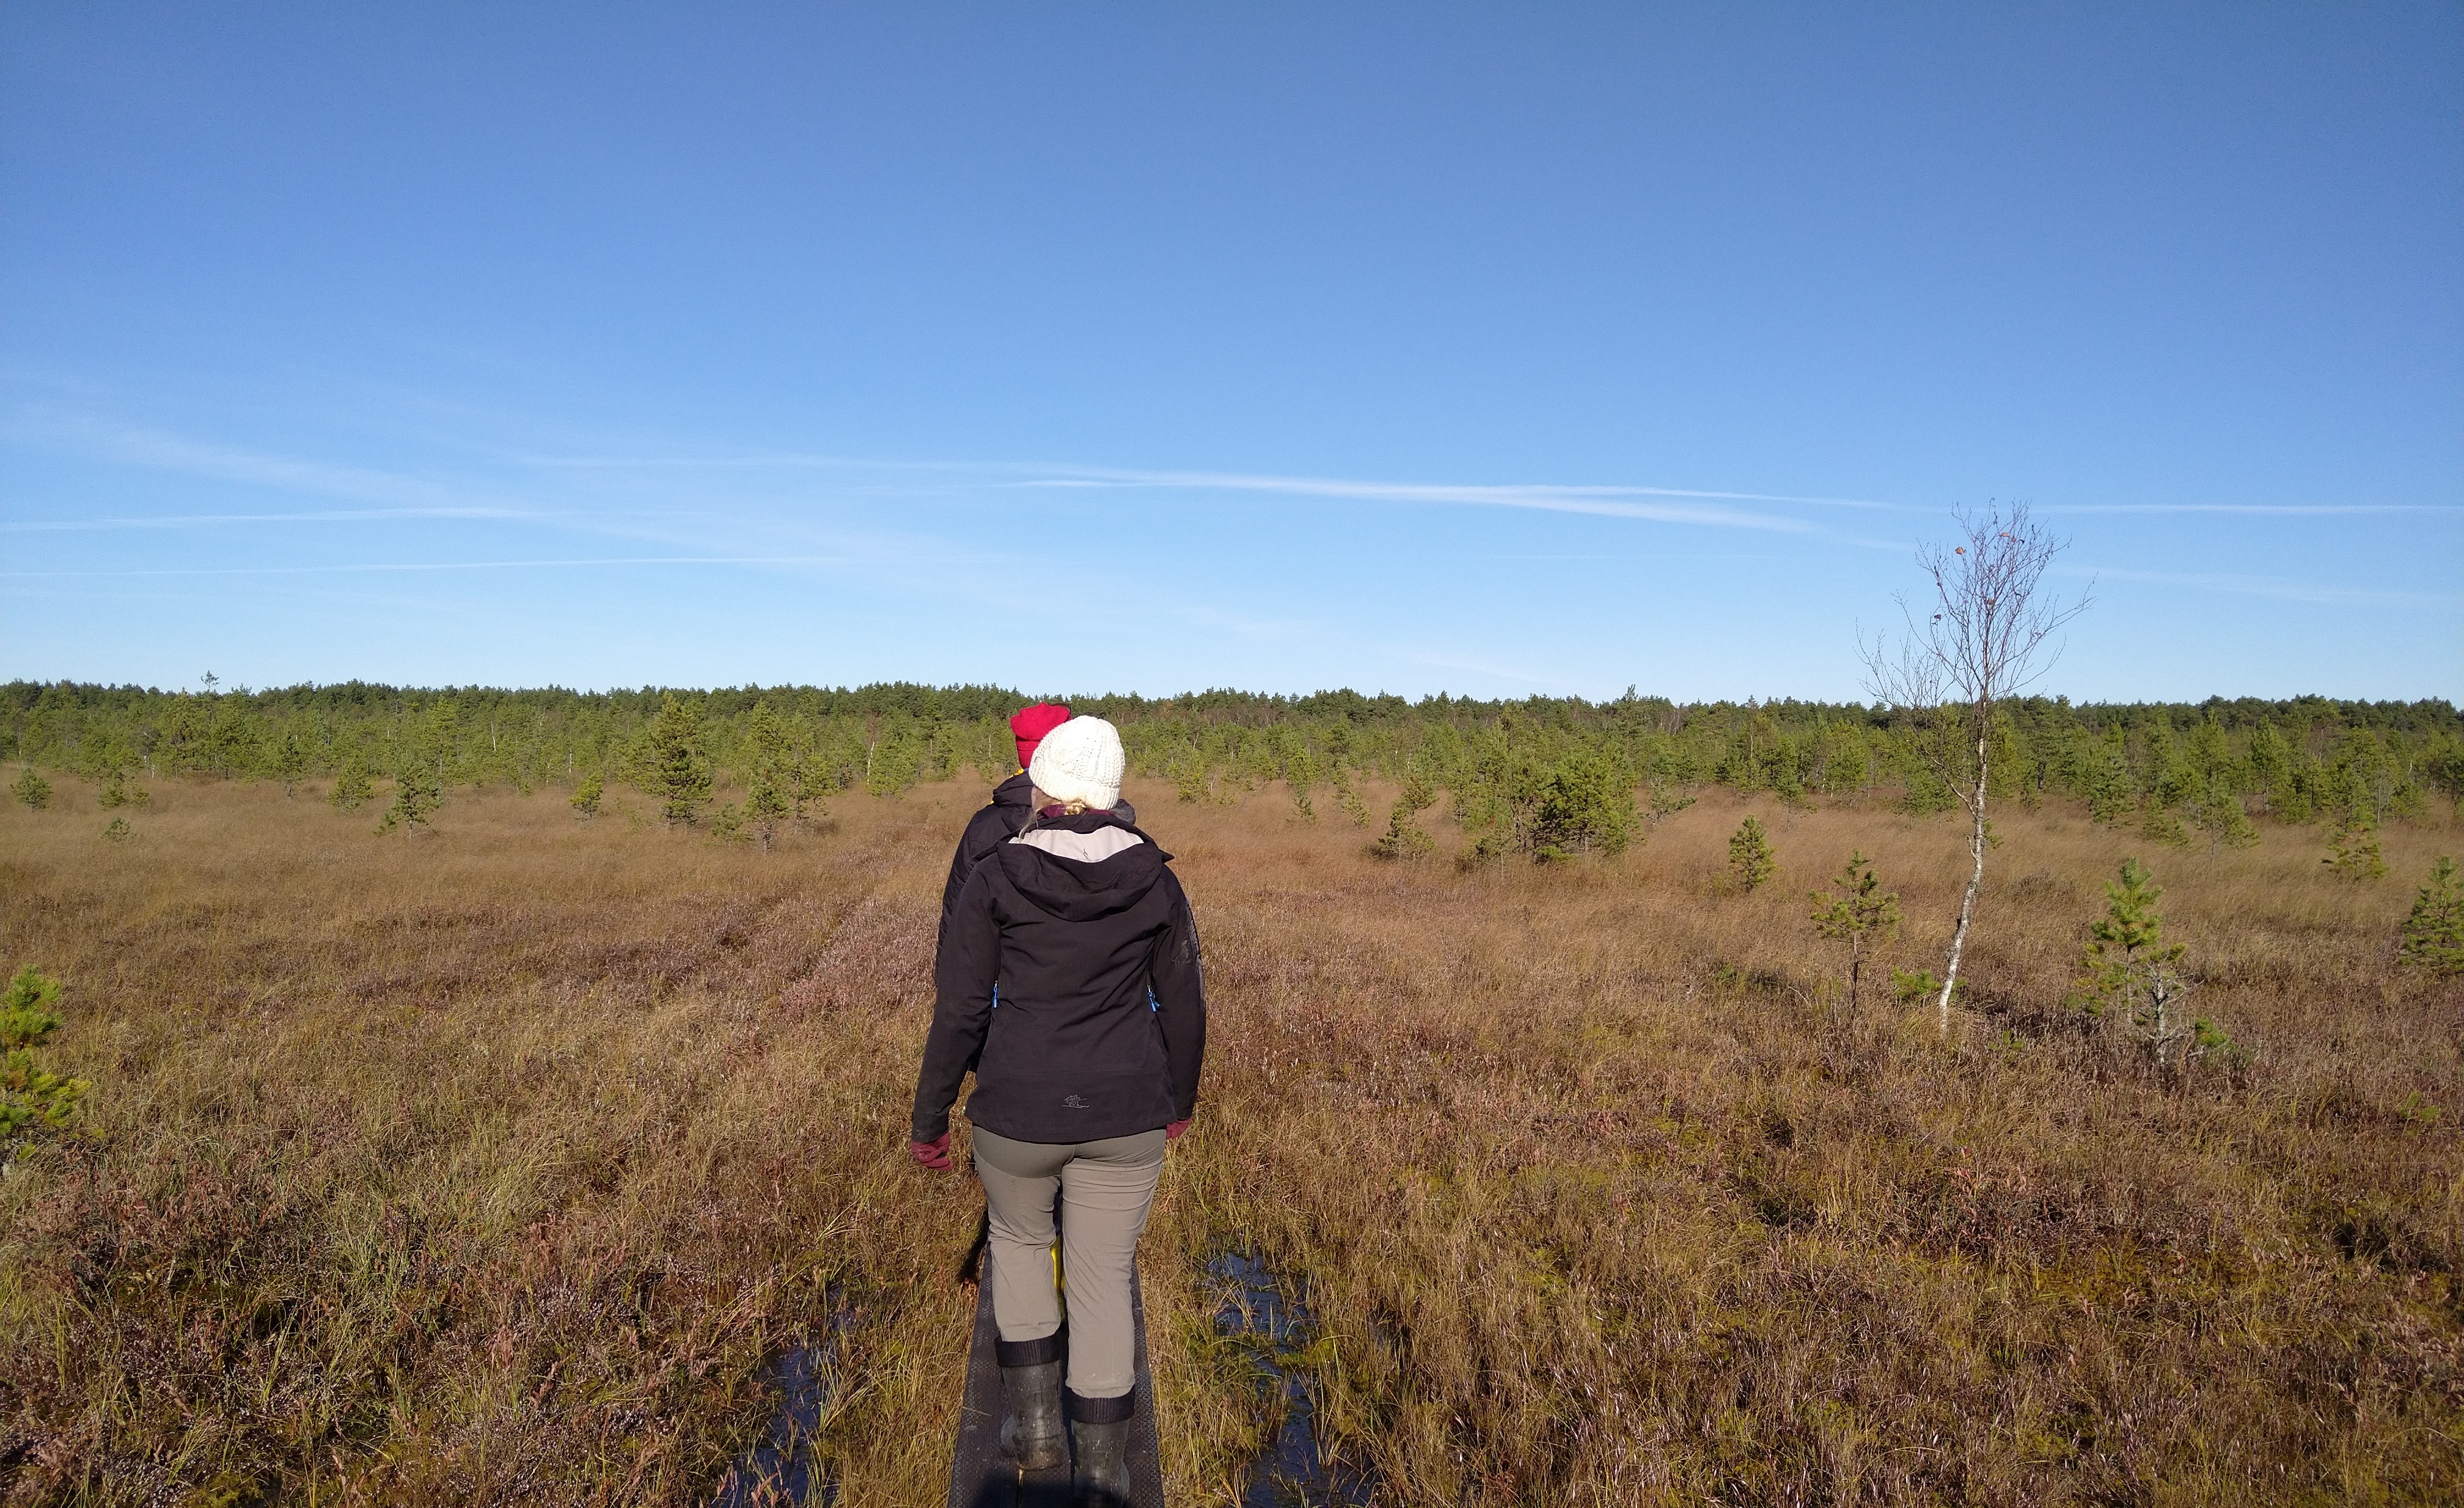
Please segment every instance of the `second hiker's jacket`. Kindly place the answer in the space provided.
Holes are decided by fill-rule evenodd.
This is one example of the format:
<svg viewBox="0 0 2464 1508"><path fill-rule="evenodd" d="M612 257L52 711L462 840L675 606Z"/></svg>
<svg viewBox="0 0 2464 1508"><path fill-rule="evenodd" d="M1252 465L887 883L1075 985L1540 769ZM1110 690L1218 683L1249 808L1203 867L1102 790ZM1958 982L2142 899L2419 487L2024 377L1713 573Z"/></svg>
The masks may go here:
<svg viewBox="0 0 2464 1508"><path fill-rule="evenodd" d="M936 1001L913 1111L913 1140L931 1143L948 1130L949 1113L970 1065L978 1078L967 1114L975 1124L1017 1141L1077 1143L1154 1130L1193 1116L1204 1049L1205 1009L1198 940L1190 907L1162 849L1112 812L1034 821L974 869L948 912L936 957Z"/></svg>
<svg viewBox="0 0 2464 1508"><path fill-rule="evenodd" d="M1023 770L1000 783L994 790L989 805L973 814L955 852L942 898L940 930L946 933L949 918L967 881L999 845L1019 833L1033 817L1033 784Z"/></svg>

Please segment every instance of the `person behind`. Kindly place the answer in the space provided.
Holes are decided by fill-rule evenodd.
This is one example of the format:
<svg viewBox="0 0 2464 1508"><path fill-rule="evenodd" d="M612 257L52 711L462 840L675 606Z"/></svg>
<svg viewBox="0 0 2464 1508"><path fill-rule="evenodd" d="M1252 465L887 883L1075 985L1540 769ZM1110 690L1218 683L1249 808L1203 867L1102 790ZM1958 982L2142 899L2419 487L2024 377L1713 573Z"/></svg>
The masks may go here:
<svg viewBox="0 0 2464 1508"><path fill-rule="evenodd" d="M1188 901L1162 849L1113 810L1125 761L1116 729L1099 718L1074 717L1045 736L1029 761L1035 815L965 879L937 947L935 1005L913 1102L911 1152L929 1169L950 1169L950 1111L970 1066L974 1161L986 1196L997 1350L1008 1404L1002 1440L1022 1469L1045 1469L1070 1459L1080 1503L1107 1508L1128 1502L1127 1451L1136 1365L1131 1300L1135 1256L1168 1146L1193 1119L1204 1049L1205 1009L1197 933ZM1050 1257L1057 1202L1068 1310L1066 1339Z"/></svg>
<svg viewBox="0 0 2464 1508"><path fill-rule="evenodd" d="M1039 702L1020 710L1007 720L1017 748L1019 771L996 786L989 803L972 817L957 844L945 885L941 912L943 929L966 880L994 849L1023 829L1033 815L1032 782L1026 772L1042 737L1073 716L1067 705ZM1135 823L1134 808L1121 800L1113 808L1127 822Z"/></svg>

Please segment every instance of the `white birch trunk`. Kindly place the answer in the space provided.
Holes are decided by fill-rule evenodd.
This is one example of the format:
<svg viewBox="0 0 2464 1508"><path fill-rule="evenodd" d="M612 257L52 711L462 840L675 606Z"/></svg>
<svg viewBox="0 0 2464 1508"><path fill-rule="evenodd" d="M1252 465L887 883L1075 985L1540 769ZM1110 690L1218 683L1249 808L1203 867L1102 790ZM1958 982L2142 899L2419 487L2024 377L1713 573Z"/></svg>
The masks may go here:
<svg viewBox="0 0 2464 1508"><path fill-rule="evenodd" d="M1947 956L1944 982L1938 1000L1938 1033L1947 1039L1950 1029L1950 1004L1964 950L1965 942L1980 889L1986 841L1987 761L1988 744L1985 720L1981 717L1976 748L1977 763L1976 780L1969 805L1973 819L1970 843L1972 866Z"/></svg>

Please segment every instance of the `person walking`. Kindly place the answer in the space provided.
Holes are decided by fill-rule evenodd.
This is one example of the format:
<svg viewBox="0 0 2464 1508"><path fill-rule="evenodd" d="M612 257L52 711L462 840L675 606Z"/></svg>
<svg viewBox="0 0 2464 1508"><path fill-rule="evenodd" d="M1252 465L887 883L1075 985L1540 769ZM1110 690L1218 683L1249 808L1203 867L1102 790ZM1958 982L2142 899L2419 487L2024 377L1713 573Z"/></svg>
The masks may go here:
<svg viewBox="0 0 2464 1508"><path fill-rule="evenodd" d="M1105 1508L1129 1502L1127 1457L1136 1364L1132 1300L1136 1243L1147 1221L1166 1150L1194 1118L1206 1033L1199 941L1189 903L1162 849L1113 811L1126 761L1116 729L1098 717L1074 717L1046 733L1029 759L1035 815L966 878L944 925L935 961L936 1001L913 1099L911 1153L928 1169L950 1169L950 1111L970 1067L977 1080L966 1112L987 1205L990 1281L1007 1410L1001 1438L1020 1467L1038 1471L1069 1462L1081 1504ZM1057 1206L1067 1300L1067 1330L1050 1259Z"/></svg>
<svg viewBox="0 0 2464 1508"><path fill-rule="evenodd" d="M1034 815L1033 785L1026 770L1042 738L1074 715L1066 704L1038 702L1017 711L1007 720L1017 750L1018 771L996 786L987 805L974 814L958 841L945 884L941 911L943 929L969 876L999 845L1021 831ZM1128 822L1135 823L1134 810L1124 800L1112 808Z"/></svg>

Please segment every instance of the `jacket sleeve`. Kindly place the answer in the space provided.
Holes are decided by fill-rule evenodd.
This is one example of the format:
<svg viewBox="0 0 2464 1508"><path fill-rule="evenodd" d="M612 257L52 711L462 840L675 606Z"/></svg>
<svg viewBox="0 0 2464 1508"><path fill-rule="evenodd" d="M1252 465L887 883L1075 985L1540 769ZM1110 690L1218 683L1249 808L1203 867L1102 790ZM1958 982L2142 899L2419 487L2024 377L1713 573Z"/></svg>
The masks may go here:
<svg viewBox="0 0 2464 1508"><path fill-rule="evenodd" d="M1195 1112L1205 1047L1206 1011L1199 940L1191 908L1175 877L1169 877L1175 888L1170 922L1157 939L1150 958L1150 984L1156 1002L1155 1016L1163 1039L1176 1120L1188 1120Z"/></svg>
<svg viewBox="0 0 2464 1508"><path fill-rule="evenodd" d="M945 935L953 913L967 881L980 861L975 851L978 846L977 823L982 819L980 813L970 820L956 848L945 884L941 904L939 933Z"/></svg>
<svg viewBox="0 0 2464 1508"><path fill-rule="evenodd" d="M925 1046L912 1116L913 1140L931 1143L949 1129L950 1110L967 1072L979 1058L988 1027L999 963L1000 938L989 874L980 869L966 882L952 908L935 951L935 1008Z"/></svg>

